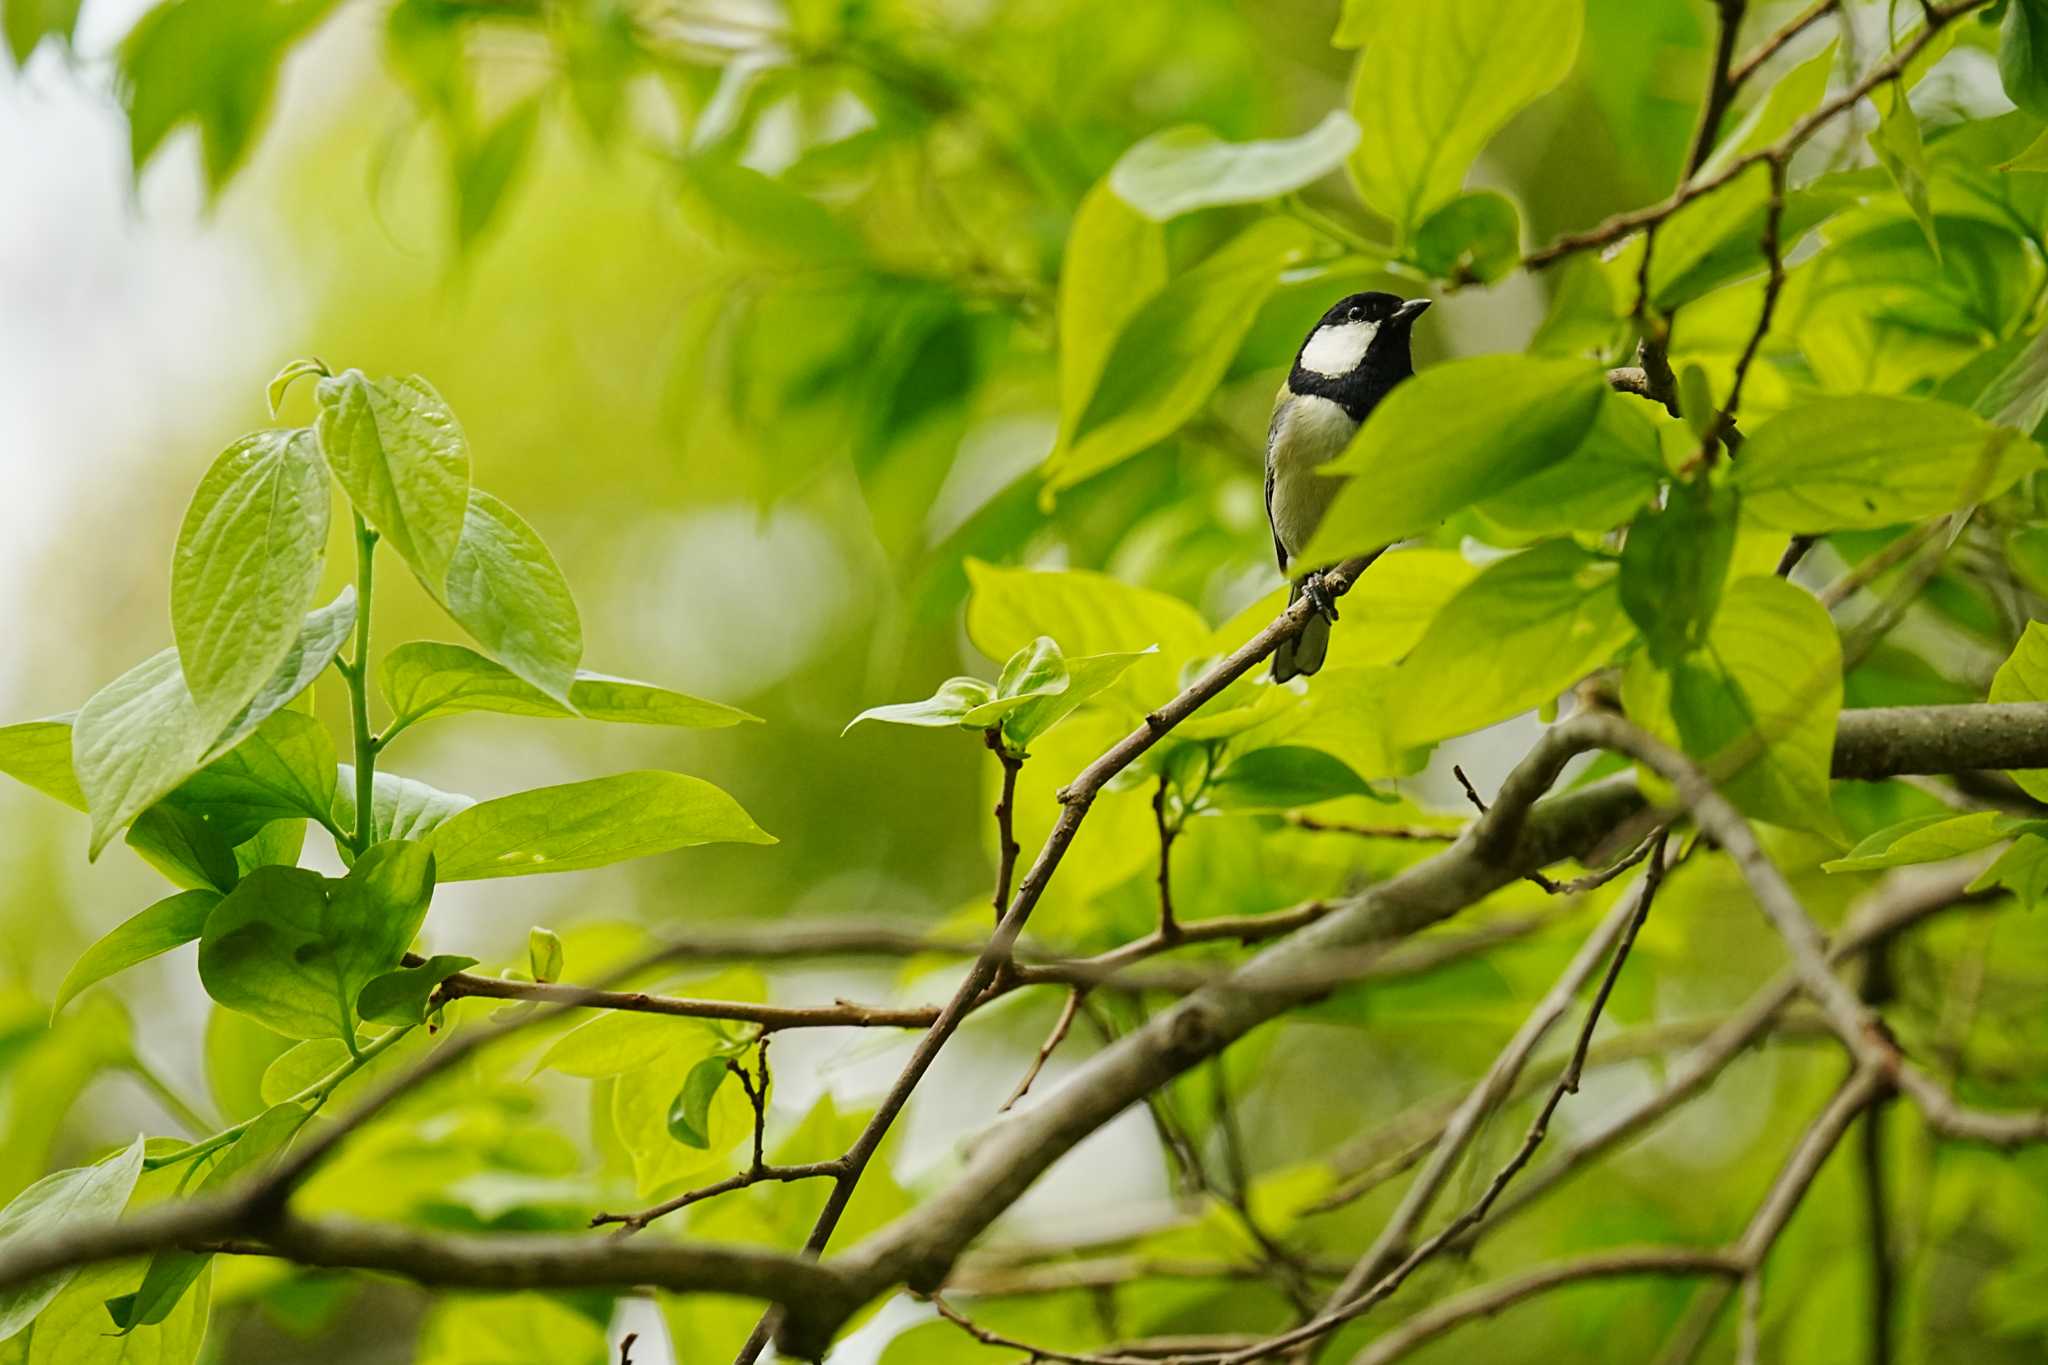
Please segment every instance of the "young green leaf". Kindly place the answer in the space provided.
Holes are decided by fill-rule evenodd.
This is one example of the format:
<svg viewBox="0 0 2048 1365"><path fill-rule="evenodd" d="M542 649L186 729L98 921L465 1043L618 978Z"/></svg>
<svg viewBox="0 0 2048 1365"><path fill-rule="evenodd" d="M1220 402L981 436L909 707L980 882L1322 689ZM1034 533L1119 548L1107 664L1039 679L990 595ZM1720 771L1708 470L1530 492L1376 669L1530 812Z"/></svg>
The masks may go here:
<svg viewBox="0 0 2048 1365"><path fill-rule="evenodd" d="M298 864L302 852L308 822L303 819L281 819L267 822L250 838L233 847L239 877L260 866L275 865L293 866Z"/></svg>
<svg viewBox="0 0 2048 1365"><path fill-rule="evenodd" d="M1823 870L1830 872L1859 872L1941 861L1980 850L2020 832L2041 832L2040 822L2024 821L1992 810L1966 814L1917 817L1876 831L1853 847L1846 856L1822 863Z"/></svg>
<svg viewBox="0 0 2048 1365"><path fill-rule="evenodd" d="M669 1109L667 1124L671 1136L688 1146L701 1149L708 1148L710 1142L709 1119L711 1105L730 1070L727 1058L715 1055L700 1060L692 1067Z"/></svg>
<svg viewBox="0 0 2048 1365"><path fill-rule="evenodd" d="M1158 702L1178 691L1180 668L1188 659L1213 652L1212 631L1199 613L1181 599L1086 570L1045 571L1003 567L970 558L965 565L970 587L966 630L975 647L991 659L1006 659L1042 634L1061 642L1063 650L1075 655L1139 652L1157 646L1159 655L1138 661L1130 671L1131 693ZM1234 647L1244 641L1236 638L1223 647Z"/></svg>
<svg viewBox="0 0 2048 1365"><path fill-rule="evenodd" d="M1868 137L1870 147L1891 178L1919 224L1938 262L1942 254L1930 202L1929 168L1918 119L1908 101L1901 95L1891 101L1891 107Z"/></svg>
<svg viewBox="0 0 2048 1365"><path fill-rule="evenodd" d="M946 680L932 696L922 701L891 704L870 708L856 715L842 730L842 735L864 720L931 728L965 727L965 717L977 708L994 701L994 688L983 679L961 676Z"/></svg>
<svg viewBox="0 0 2048 1365"><path fill-rule="evenodd" d="M310 430L263 431L238 439L220 455L202 479L185 514L173 557L171 592L172 624L182 671L203 724L222 731L273 676L296 645L322 571L331 504L326 470Z"/></svg>
<svg viewBox="0 0 2048 1365"><path fill-rule="evenodd" d="M211 1261L210 1254L170 1249L154 1254L135 1293L106 1303L116 1326L124 1335L140 1328L165 1322ZM309 1111L297 1104L279 1104L261 1113L221 1155L192 1190L195 1196L217 1195L246 1173L267 1163L285 1148L309 1117Z"/></svg>
<svg viewBox="0 0 2048 1365"><path fill-rule="evenodd" d="M183 679L175 649L164 649L102 688L79 710L72 734L73 765L91 816L90 856L95 858L115 833L197 771L213 731L197 713Z"/></svg>
<svg viewBox="0 0 2048 1365"><path fill-rule="evenodd" d="M1754 817L1839 838L1839 828L1829 801L1829 771L1842 694L1840 643L1828 611L1809 593L1772 575L1742 577L1728 586L1702 651L1685 657L1669 672L1657 670L1645 651L1632 659L1623 679L1623 700L1631 719L1684 749L1731 800Z"/></svg>
<svg viewBox="0 0 2048 1365"><path fill-rule="evenodd" d="M1032 742L1082 706L1100 696L1117 683L1133 665L1155 653L1157 649L1099 654L1065 658L1065 686L1024 697L1021 703L1001 718L1003 740L1012 753L1025 753Z"/></svg>
<svg viewBox="0 0 2048 1365"><path fill-rule="evenodd" d="M1972 403L1972 410L1991 421L2024 433L2034 433L2048 417L2048 328L2034 335L2011 361L1993 377Z"/></svg>
<svg viewBox="0 0 2048 1365"><path fill-rule="evenodd" d="M468 249L488 226L528 154L538 120L539 100L530 98L521 102L480 136L468 141L457 151L455 173L457 191L456 230L458 248Z"/></svg>
<svg viewBox="0 0 2048 1365"><path fill-rule="evenodd" d="M529 791L472 805L436 828L426 839L436 855L440 880L448 881L581 870L628 859L712 842L775 843L728 794L708 782L673 772L640 771Z"/></svg>
<svg viewBox="0 0 2048 1365"><path fill-rule="evenodd" d="M460 538L447 569L443 602L452 617L512 672L558 702L574 707L570 694L582 649L580 619L565 578L536 532L505 503L479 490L471 490Z"/></svg>
<svg viewBox="0 0 2048 1365"><path fill-rule="evenodd" d="M1195 414L1222 378L1259 309L1278 284L1283 270L1308 256L1313 240L1305 226L1275 217L1257 222L1140 306L1117 336L1096 387L1076 418L1062 423L1062 436L1044 468L1049 493L1072 486L1167 437Z"/></svg>
<svg viewBox="0 0 2048 1365"><path fill-rule="evenodd" d="M529 930L529 970L534 981L543 983L561 980L564 966L564 949L560 937L552 930L537 926Z"/></svg>
<svg viewBox="0 0 2048 1365"><path fill-rule="evenodd" d="M271 678L227 728L207 748L201 764L209 764L237 746L270 717L304 693L337 656L356 625L356 600L354 587L345 587L332 602L306 615L297 641Z"/></svg>
<svg viewBox="0 0 2048 1365"><path fill-rule="evenodd" d="M460 812L478 804L474 798L433 788L425 783L380 771L373 775L372 839L379 841L393 839L420 840ZM352 831L356 826L354 766L339 764L331 818L334 827Z"/></svg>
<svg viewBox="0 0 2048 1365"><path fill-rule="evenodd" d="M201 815L217 827L230 846L243 843L272 821L295 818L328 819L333 806L338 770L332 741L324 725L311 716L297 710L281 710L271 715L238 745L187 779L167 799L170 804Z"/></svg>
<svg viewBox="0 0 2048 1365"><path fill-rule="evenodd" d="M1501 530L1500 544L1566 533L1605 531L1631 519L1652 497L1668 475L1656 428L1642 400L1611 392L1604 397L1598 417L1582 442L1565 458L1518 482L1505 492L1476 503L1472 511L1486 523ZM1370 582L1390 557L1383 556L1360 586ZM1339 637L1333 644L1341 653L1348 643Z"/></svg>
<svg viewBox="0 0 2048 1365"><path fill-rule="evenodd" d="M1072 430L1094 391L1119 333L1135 311L1164 286L1168 272L1163 229L1117 196L1106 181L1098 183L1083 198L1074 215L1061 265L1058 307L1058 364L1061 426Z"/></svg>
<svg viewBox="0 0 2048 1365"><path fill-rule="evenodd" d="M703 1048L709 1029L700 1021L625 1012L607 1012L580 1025L556 1040L533 1066L534 1074L547 1069L586 1079L605 1079L652 1066L683 1050Z"/></svg>
<svg viewBox="0 0 2048 1365"><path fill-rule="evenodd" d="M1153 134L1128 149L1112 169L1107 181L1117 195L1152 220L1160 223L1196 209L1220 205L1254 203L1275 199L1311 184L1339 168L1359 141L1359 127L1348 114L1334 110L1312 129L1294 138L1236 143L1224 141L1202 125L1182 125Z"/></svg>
<svg viewBox="0 0 2048 1365"><path fill-rule="evenodd" d="M1742 495L1744 519L1773 529L1805 534L1880 527L1969 507L1997 495L2044 462L2041 446L2011 428L1991 425L1965 409L1929 399L1866 395L1814 400L1769 419L1749 435L1729 480Z"/></svg>
<svg viewBox="0 0 2048 1365"><path fill-rule="evenodd" d="M18 0L0 11L0 29L16 67L25 66L45 37L53 37L69 46L82 4L80 0Z"/></svg>
<svg viewBox="0 0 2048 1365"><path fill-rule="evenodd" d="M2035 833L2021 836L1966 888L1971 893L2001 887L2013 892L2027 909L2035 910L2048 900L2048 840Z"/></svg>
<svg viewBox="0 0 2048 1365"><path fill-rule="evenodd" d="M1673 483L1665 506L1640 515L1631 527L1621 556L1620 604L1644 636L1655 664L1667 667L1681 655L1703 644L1714 616L1733 555L1736 527L1734 498L1717 490L1703 477L1692 482Z"/></svg>
<svg viewBox="0 0 2048 1365"><path fill-rule="evenodd" d="M34 1245L63 1234L65 1230L78 1225L109 1222L121 1213L141 1173L145 1140L140 1136L124 1151L93 1166L62 1171L42 1178L21 1192L0 1211L0 1249ZM9 1339L26 1327L61 1293L79 1271L75 1268L33 1279L0 1291L0 1342Z"/></svg>
<svg viewBox="0 0 2048 1365"><path fill-rule="evenodd" d="M0 770L26 785L83 812L88 804L74 773L72 757L73 716L66 716L0 726Z"/></svg>
<svg viewBox="0 0 2048 1365"><path fill-rule="evenodd" d="M1291 745L1281 745L1252 750L1237 757L1207 784L1207 800L1219 809L1239 811L1286 810L1349 796L1374 796L1371 786L1339 758L1320 749Z"/></svg>
<svg viewBox="0 0 2048 1365"><path fill-rule="evenodd" d="M162 899L125 921L91 945L74 964L58 988L51 1010L53 1016L88 987L171 949L199 938L210 913L222 900L221 892L209 890L190 890Z"/></svg>
<svg viewBox="0 0 2048 1365"><path fill-rule="evenodd" d="M1516 112L1560 82L1573 66L1583 24L1584 6L1576 0L1437 0L1433 3L1383 5L1372 26L1372 39L1352 83L1351 108L1363 137L1348 166L1365 202L1393 223L1403 241L1435 209L1455 197L1479 152Z"/></svg>
<svg viewBox="0 0 2048 1365"><path fill-rule="evenodd" d="M1475 357L1431 367L1397 387L1374 411L1343 455L1323 469L1327 474L1350 476L1301 558L1307 562L1332 562L1421 534L1483 496L1495 496L1572 453L1593 427L1607 390L1599 371L1582 361L1542 359L1507 354Z"/></svg>
<svg viewBox="0 0 2048 1365"><path fill-rule="evenodd" d="M475 958L459 955L437 954L415 966L401 967L371 978L357 995L357 1013L364 1022L397 1025L417 1025L425 1022L428 1005L435 990L450 976L477 964Z"/></svg>
<svg viewBox="0 0 2048 1365"><path fill-rule="evenodd" d="M250 874L210 915L200 942L199 963L202 984L217 1002L247 1014L287 1037L354 1039L356 1001L365 984L395 967L425 915L434 882L432 852L422 844L392 840L372 846L344 879L331 887L317 874L299 869L261 868Z"/></svg>
<svg viewBox="0 0 2048 1365"><path fill-rule="evenodd" d="M470 455L465 435L449 406L423 378L401 377L372 381L355 369L321 380L315 393L320 408L315 429L328 465L358 511L409 564L431 591L441 592L464 531L470 491Z"/></svg>
<svg viewBox="0 0 2048 1365"><path fill-rule="evenodd" d="M1503 277L1520 262L1520 217L1512 201L1493 190L1463 193L1432 212L1416 231L1409 253L1414 264L1434 277L1465 282L1489 282Z"/></svg>
<svg viewBox="0 0 2048 1365"><path fill-rule="evenodd" d="M642 682L579 670L569 690L570 709L492 660L462 645L420 641L401 645L386 656L380 671L381 688L394 713L393 727L404 727L431 715L481 711L545 718L581 717L612 722L708 728L729 726L760 719L739 709Z"/></svg>
<svg viewBox="0 0 2048 1365"><path fill-rule="evenodd" d="M2039 118L2048 118L2048 0L2011 0L2006 7L1998 47L1998 67L2005 94L2016 105Z"/></svg>
<svg viewBox="0 0 2048 1365"><path fill-rule="evenodd" d="M240 871L231 846L219 831L198 814L165 801L148 809L131 825L126 841L143 860L180 888L228 892L239 879Z"/></svg>
<svg viewBox="0 0 2048 1365"><path fill-rule="evenodd" d="M2029 620L2011 653L1994 674L1987 699L1993 703L2048 701L2048 624ZM2007 775L2038 800L2048 800L2048 769L2014 770Z"/></svg>
<svg viewBox="0 0 2048 1365"><path fill-rule="evenodd" d="M1447 603L1417 646L1397 670L1386 705L1392 744L1406 748L1484 727L1550 701L1613 656L1634 633L1618 594L1619 567L1614 560L1588 553L1569 540L1552 541L1489 566ZM1496 660L1494 667L1473 669L1475 657Z"/></svg>

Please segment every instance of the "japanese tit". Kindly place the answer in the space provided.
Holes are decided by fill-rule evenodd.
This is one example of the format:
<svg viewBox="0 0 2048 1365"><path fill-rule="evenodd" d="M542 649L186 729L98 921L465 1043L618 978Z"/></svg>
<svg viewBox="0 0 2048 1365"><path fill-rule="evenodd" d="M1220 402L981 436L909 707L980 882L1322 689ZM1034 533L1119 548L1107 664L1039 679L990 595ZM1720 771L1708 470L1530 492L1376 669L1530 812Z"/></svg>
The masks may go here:
<svg viewBox="0 0 2048 1365"><path fill-rule="evenodd" d="M1405 300L1382 291L1352 294L1331 307L1307 336L1276 399L1266 446L1265 482L1266 506L1280 568L1291 580L1290 604L1305 594L1318 612L1295 638L1282 643L1273 656L1273 678L1279 682L1318 671L1325 659L1330 626L1338 616L1316 567L1296 563L1297 552L1308 544L1344 479L1318 474L1318 467L1342 454L1369 413L1395 385L1414 374L1409 347L1412 324L1432 303L1427 299Z"/></svg>

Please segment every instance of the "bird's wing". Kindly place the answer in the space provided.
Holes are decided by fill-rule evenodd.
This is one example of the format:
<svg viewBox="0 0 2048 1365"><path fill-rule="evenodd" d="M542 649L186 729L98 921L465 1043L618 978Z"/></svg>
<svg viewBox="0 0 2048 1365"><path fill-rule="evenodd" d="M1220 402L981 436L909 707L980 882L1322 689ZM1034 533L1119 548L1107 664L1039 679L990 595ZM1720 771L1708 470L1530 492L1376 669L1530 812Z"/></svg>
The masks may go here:
<svg viewBox="0 0 2048 1365"><path fill-rule="evenodd" d="M1275 471L1274 444L1279 434L1290 396L1284 382L1278 394L1270 422L1266 448L1265 473L1265 501L1269 524L1279 567L1284 575L1287 569L1289 556L1273 516L1273 501L1276 477Z"/></svg>

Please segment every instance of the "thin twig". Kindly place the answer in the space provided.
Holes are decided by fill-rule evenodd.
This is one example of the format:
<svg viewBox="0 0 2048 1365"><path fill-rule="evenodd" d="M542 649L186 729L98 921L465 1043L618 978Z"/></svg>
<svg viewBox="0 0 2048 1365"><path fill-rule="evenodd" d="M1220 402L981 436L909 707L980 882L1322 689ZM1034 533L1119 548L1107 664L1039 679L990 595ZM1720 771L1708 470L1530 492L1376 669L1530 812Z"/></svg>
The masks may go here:
<svg viewBox="0 0 2048 1365"><path fill-rule="evenodd" d="M1051 1031L1039 1048L1031 1064L998 1112L1007 1112L1027 1094L1048 1060L1068 1034L1086 993L1086 987L1076 987L1070 990L1062 1010Z"/></svg>

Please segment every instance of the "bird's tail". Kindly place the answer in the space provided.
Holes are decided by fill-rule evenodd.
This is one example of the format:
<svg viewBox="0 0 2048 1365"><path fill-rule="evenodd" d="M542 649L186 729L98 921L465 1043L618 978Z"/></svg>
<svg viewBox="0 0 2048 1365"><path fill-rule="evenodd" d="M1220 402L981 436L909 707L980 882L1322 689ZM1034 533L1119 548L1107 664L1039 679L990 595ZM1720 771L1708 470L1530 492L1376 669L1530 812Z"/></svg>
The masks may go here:
<svg viewBox="0 0 2048 1365"><path fill-rule="evenodd" d="M1274 653L1272 675L1275 682L1285 682L1296 676L1314 675L1323 665L1327 651L1330 628L1330 620L1319 614L1310 617L1298 635L1281 643ZM1290 587L1289 602L1291 606L1300 596L1302 591L1298 583Z"/></svg>

